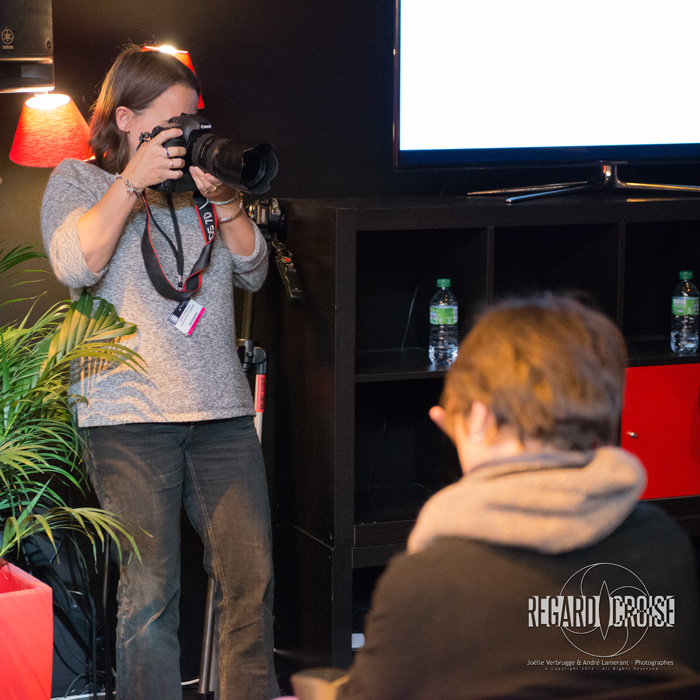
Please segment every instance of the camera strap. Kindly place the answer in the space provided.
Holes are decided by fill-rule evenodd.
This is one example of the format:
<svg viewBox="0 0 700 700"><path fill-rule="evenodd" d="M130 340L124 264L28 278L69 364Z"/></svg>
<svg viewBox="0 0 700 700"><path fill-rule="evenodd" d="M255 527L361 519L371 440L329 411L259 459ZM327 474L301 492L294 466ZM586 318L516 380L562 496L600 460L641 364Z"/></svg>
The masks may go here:
<svg viewBox="0 0 700 700"><path fill-rule="evenodd" d="M146 222L141 240L141 249L147 273L155 289L164 297L178 301L186 301L201 288L202 273L210 263L216 229L216 218L213 206L205 198L198 194L193 199L203 237L205 243L199 256L188 276L183 279L184 271L184 248L177 218L171 195L166 195L175 233L175 242L164 232L153 217L145 196L140 194L146 213ZM176 259L178 278L177 288L170 282L165 273L154 247L151 232L151 222L167 241Z"/></svg>

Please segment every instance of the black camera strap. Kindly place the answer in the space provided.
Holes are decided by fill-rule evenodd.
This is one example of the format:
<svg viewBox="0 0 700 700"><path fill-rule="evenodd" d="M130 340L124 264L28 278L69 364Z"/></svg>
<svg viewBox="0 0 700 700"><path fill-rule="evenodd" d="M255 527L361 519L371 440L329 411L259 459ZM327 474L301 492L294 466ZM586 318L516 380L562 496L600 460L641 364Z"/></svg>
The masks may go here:
<svg viewBox="0 0 700 700"><path fill-rule="evenodd" d="M180 229L171 195L166 195L175 233L174 243L158 224L153 217L145 196L140 194L146 213L146 222L141 241L142 254L147 273L155 289L164 297L178 301L186 301L201 288L202 273L210 263L216 229L216 218L214 209L210 202L198 194L194 198L194 204L205 243L199 256L188 276L183 281L184 269L184 249ZM151 222L167 241L176 259L178 278L178 286L174 286L167 278L154 247L151 235Z"/></svg>

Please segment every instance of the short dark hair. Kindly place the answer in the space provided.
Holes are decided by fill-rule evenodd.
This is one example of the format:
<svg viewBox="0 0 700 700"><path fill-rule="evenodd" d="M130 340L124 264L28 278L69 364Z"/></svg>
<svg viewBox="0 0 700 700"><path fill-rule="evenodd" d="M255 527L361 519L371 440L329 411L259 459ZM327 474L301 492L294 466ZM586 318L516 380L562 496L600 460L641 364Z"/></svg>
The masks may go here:
<svg viewBox="0 0 700 700"><path fill-rule="evenodd" d="M103 80L98 98L93 106L90 127L90 145L95 156L96 164L111 173L121 172L128 162L128 142L125 134L117 126L115 113L118 107L123 106L137 112L144 110L167 89L176 85L184 85L200 93L199 83L192 70L172 55L159 51L143 51L141 46L127 45L119 55Z"/></svg>
<svg viewBox="0 0 700 700"><path fill-rule="evenodd" d="M442 403L452 418L455 413L467 413L474 401L481 401L489 407L499 426L506 424L516 429L521 440L529 438L539 440L561 449L586 449L613 442L616 436L622 405L627 357L625 342L618 328L607 316L570 297L545 294L534 298L509 300L493 306L482 315L460 345L458 356L446 377Z"/></svg>

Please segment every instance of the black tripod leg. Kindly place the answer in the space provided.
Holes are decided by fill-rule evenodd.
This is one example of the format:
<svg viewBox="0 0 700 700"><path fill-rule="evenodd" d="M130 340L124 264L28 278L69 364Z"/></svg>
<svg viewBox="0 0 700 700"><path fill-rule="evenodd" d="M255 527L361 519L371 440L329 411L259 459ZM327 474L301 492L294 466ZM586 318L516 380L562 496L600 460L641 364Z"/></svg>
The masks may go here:
<svg viewBox="0 0 700 700"><path fill-rule="evenodd" d="M214 591L215 585L213 579L209 578L208 580L202 648L200 667L200 676L198 686L198 692L202 697L206 697L209 692L213 692L215 688L215 677L214 672L216 667L214 655L214 630L215 626L214 621Z"/></svg>

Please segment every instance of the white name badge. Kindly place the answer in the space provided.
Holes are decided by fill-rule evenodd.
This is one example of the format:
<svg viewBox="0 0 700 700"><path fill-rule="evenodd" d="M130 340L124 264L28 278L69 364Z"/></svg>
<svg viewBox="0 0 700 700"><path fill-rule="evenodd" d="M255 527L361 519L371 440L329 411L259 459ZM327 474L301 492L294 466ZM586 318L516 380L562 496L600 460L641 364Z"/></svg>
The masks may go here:
<svg viewBox="0 0 700 700"><path fill-rule="evenodd" d="M194 330L204 313L205 309L201 305L191 298L179 303L168 319L179 331L188 336L191 336Z"/></svg>

